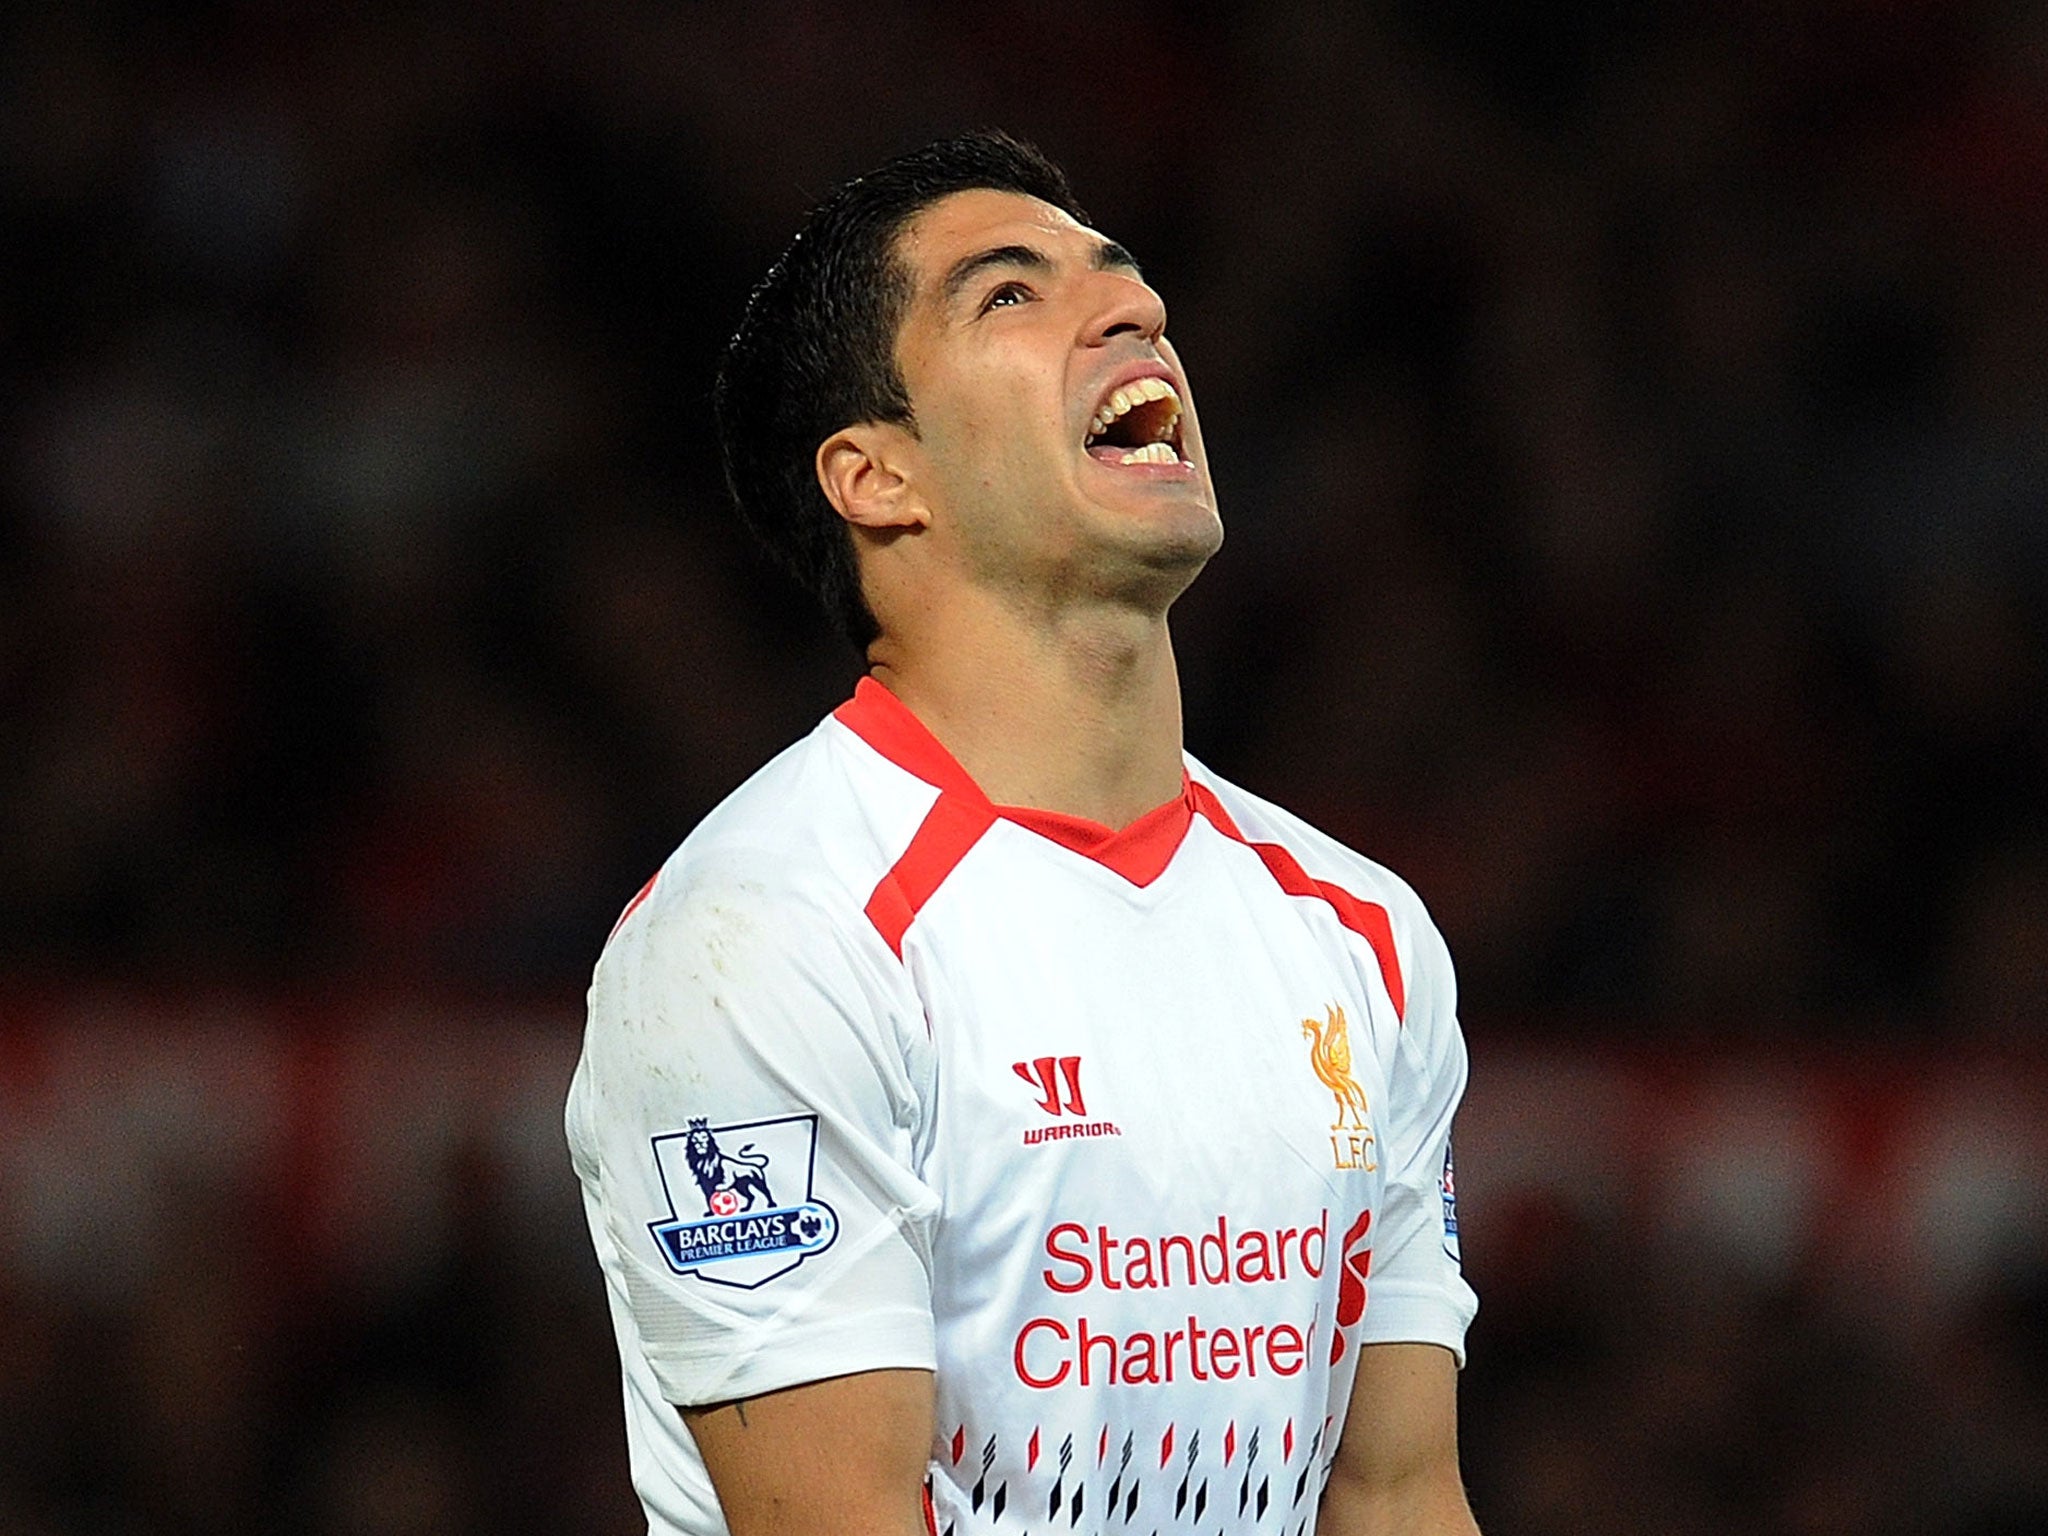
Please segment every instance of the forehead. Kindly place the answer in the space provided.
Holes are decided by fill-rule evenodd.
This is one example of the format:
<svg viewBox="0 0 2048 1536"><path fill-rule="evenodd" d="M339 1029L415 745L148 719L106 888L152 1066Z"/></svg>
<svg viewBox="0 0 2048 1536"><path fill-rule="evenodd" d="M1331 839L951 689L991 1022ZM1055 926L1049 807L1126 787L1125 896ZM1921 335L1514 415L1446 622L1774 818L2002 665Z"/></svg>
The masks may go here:
<svg viewBox="0 0 2048 1536"><path fill-rule="evenodd" d="M898 254L907 266L920 297L929 293L955 262L980 250L1009 245L1035 246L1054 256L1062 245L1072 244L1092 251L1104 238L1055 206L1026 195L987 188L976 188L950 194L921 211L905 227L898 241Z"/></svg>

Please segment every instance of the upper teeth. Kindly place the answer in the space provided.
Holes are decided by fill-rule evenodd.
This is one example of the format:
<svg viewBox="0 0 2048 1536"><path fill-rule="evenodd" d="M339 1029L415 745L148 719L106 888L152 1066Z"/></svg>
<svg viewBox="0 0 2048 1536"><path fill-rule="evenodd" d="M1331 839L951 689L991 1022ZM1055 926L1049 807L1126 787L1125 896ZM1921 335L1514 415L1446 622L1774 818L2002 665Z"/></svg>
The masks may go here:
<svg viewBox="0 0 2048 1536"><path fill-rule="evenodd" d="M1155 440L1163 442L1170 438L1177 429L1182 407L1176 391L1166 380L1153 376L1136 380L1115 390L1098 410L1091 422L1091 434L1098 435L1106 431L1111 424L1139 405L1149 401L1168 400L1172 402L1172 409L1165 414L1155 434Z"/></svg>

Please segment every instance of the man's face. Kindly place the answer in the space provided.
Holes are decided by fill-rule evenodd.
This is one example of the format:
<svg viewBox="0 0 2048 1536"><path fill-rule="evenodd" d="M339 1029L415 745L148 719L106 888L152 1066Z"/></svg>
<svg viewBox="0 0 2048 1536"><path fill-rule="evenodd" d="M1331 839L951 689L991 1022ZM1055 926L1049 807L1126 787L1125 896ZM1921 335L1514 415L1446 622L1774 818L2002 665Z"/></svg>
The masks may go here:
<svg viewBox="0 0 2048 1536"><path fill-rule="evenodd" d="M1056 602L1066 595L1112 597L1162 606L1180 592L1222 540L1216 501L1186 379L1164 333L1165 307L1121 248L1036 198L974 189L947 197L916 218L902 235L898 252L914 281L896 352L917 421L917 439L909 448L913 487L932 511L931 530L976 575Z"/></svg>

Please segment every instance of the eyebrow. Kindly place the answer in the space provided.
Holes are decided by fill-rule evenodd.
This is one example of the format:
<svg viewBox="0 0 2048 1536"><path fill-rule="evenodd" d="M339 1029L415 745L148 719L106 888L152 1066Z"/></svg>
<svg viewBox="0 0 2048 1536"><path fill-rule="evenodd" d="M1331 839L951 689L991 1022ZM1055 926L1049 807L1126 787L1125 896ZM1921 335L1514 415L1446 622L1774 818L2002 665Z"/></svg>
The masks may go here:
<svg viewBox="0 0 2048 1536"><path fill-rule="evenodd" d="M962 258L949 268L940 285L941 301L949 304L982 273L992 268L1007 267L1038 273L1049 273L1055 264L1043 251L1019 243L986 248ZM1095 245L1091 263L1093 270L1127 269L1135 276L1142 277L1142 271L1134 257L1119 242L1104 240Z"/></svg>

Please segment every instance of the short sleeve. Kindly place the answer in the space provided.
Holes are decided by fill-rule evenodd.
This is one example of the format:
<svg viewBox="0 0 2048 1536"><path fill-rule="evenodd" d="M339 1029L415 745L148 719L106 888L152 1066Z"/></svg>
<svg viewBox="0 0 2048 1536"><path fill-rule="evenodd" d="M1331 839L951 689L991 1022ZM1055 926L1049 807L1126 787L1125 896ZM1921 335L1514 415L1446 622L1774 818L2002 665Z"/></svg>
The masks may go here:
<svg viewBox="0 0 2048 1536"><path fill-rule="evenodd" d="M1455 980L1447 948L1427 916L1418 916L1410 949L1415 971L1407 1017L1400 1028L1389 1075L1389 1118L1385 1124L1385 1181L1360 1342L1430 1342L1449 1348L1463 1365L1465 1332L1477 1309L1477 1297L1462 1275L1452 1165L1452 1123L1466 1084L1467 1056L1456 1014Z"/></svg>
<svg viewBox="0 0 2048 1536"><path fill-rule="evenodd" d="M921 1016L908 1018L902 987L857 928L814 900L779 891L730 867L667 872L606 946L591 989L588 1027L566 1118L575 1161L601 1231L600 1254L662 1394L677 1405L716 1402L860 1370L935 1365L930 1284L931 1229L939 1203L914 1170L921 1101L911 1051L923 1035Z"/></svg>

